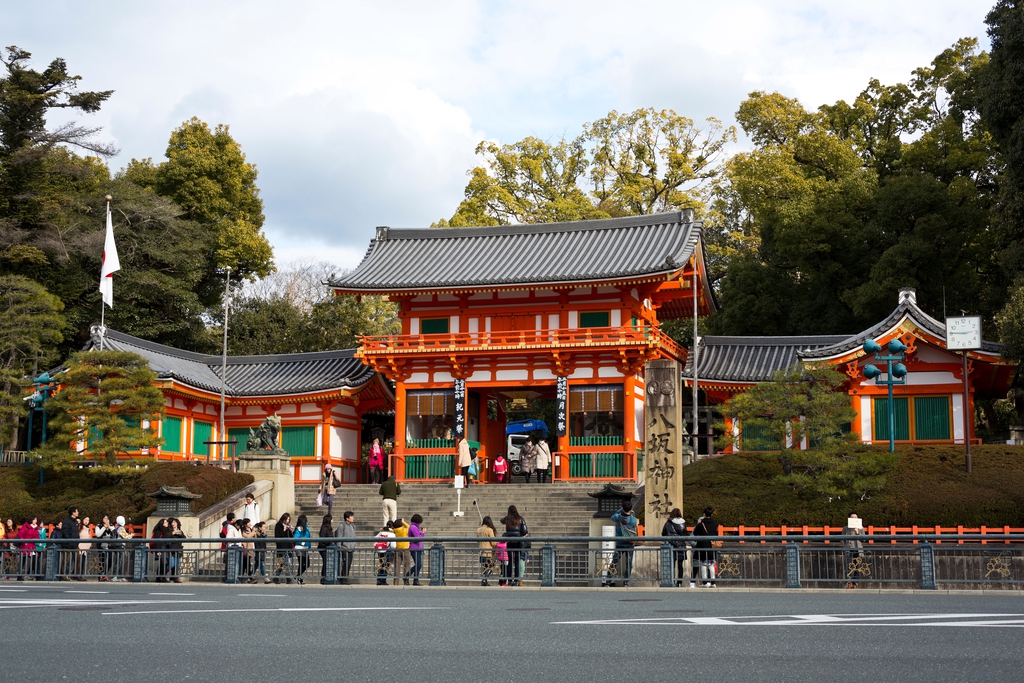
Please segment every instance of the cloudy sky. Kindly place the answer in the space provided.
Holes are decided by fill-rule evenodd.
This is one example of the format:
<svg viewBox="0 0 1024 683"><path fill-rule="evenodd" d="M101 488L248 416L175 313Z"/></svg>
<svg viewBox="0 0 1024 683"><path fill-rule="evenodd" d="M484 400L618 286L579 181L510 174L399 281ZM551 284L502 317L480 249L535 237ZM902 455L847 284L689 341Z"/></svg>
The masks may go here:
<svg viewBox="0 0 1024 683"><path fill-rule="evenodd" d="M123 150L111 164L116 170L133 157L161 159L171 130L194 115L212 124L225 123L257 168L267 218L265 229L281 264L310 256L350 268L359 261L376 225L422 227L453 212L461 198L476 144L485 138L510 143L531 135L554 141L614 109L668 108L699 121L712 115L731 125L738 104L750 90L777 90L811 107L857 96L871 76L887 83L899 82L962 36L976 36L988 48L983 20L993 0L813 2L684 1L640 2L331 2L33 2L0 0L2 45L16 45L33 53L36 69L59 55L83 78L82 88L117 90L102 112L88 118Z"/></svg>

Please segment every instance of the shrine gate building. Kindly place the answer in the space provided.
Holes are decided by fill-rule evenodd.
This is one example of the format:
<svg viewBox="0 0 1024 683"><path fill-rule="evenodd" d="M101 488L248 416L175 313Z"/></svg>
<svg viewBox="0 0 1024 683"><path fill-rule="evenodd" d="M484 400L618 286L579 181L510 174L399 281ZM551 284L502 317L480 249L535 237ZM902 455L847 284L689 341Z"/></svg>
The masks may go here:
<svg viewBox="0 0 1024 683"><path fill-rule="evenodd" d="M896 308L882 321L858 334L807 336L704 336L698 354L697 384L708 405L721 404L754 384L771 380L773 373L796 364L826 363L840 368L848 378L844 386L856 415L849 428L857 440L867 443L889 443L887 388L863 377L864 365L876 361L861 348L867 339L884 346L896 338L906 345L906 384L894 386L895 441L906 443L964 443L963 359L960 353L947 350L945 323L927 314L917 303L915 289L900 289ZM983 341L980 349L968 351L968 416L974 415L974 400L1006 398L1017 364L1001 357L999 343ZM725 453L741 450L776 450L781 447L758 432L747 430L726 414L722 416L727 431L733 435L732 444L724 449ZM685 383L692 388L694 370L690 361L683 373ZM966 438L978 443L971 418ZM806 442L795 446L806 449Z"/></svg>
<svg viewBox="0 0 1024 683"><path fill-rule="evenodd" d="M398 229L379 226L362 262L352 271L327 283L337 294L382 295L399 304L402 334L364 337L357 354L362 361L395 382L395 436L390 468L401 481L445 480L453 477L454 439L460 432L480 445L480 455L490 465L497 453L507 451L506 424L522 407L548 405L555 480L635 480L643 439L644 363L653 359L686 360L686 352L659 328L660 319L693 316L695 297L699 315L709 315L716 307L706 280L700 225L689 210L655 215L563 223L470 228Z"/></svg>

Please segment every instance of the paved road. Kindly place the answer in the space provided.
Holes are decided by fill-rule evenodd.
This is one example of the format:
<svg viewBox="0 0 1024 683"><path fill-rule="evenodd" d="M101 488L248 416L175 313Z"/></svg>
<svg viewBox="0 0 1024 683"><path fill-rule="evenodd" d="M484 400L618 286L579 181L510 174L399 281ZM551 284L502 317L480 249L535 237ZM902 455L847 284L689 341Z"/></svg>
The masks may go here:
<svg viewBox="0 0 1024 683"><path fill-rule="evenodd" d="M0 681L219 681L314 683L318 681L660 681L931 681L1021 680L1024 597L1017 594L889 594L842 592L747 592L707 589L665 591L508 588L444 589L336 588L284 586L45 584L2 582L0 588Z"/></svg>

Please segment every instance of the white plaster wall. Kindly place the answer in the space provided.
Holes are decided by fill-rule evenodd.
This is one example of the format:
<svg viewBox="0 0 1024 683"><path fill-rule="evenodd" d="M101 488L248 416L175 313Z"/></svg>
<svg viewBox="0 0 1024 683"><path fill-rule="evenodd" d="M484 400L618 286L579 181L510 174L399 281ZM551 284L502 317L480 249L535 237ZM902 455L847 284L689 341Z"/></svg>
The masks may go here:
<svg viewBox="0 0 1024 683"><path fill-rule="evenodd" d="M241 406L227 406L225 412L225 416L243 416L243 410Z"/></svg>
<svg viewBox="0 0 1024 683"><path fill-rule="evenodd" d="M294 404L285 404L278 410L278 414L283 415L289 415L297 413L297 406Z"/></svg>
<svg viewBox="0 0 1024 683"><path fill-rule="evenodd" d="M321 409L314 404L310 403L303 403L300 407L300 413L320 413Z"/></svg>
<svg viewBox="0 0 1024 683"><path fill-rule="evenodd" d="M953 436L954 443L964 444L964 411L963 394L952 394L952 404Z"/></svg>
<svg viewBox="0 0 1024 683"><path fill-rule="evenodd" d="M347 460L358 460L360 456L359 432L353 429L342 429L340 434L341 442L341 457Z"/></svg>
<svg viewBox="0 0 1024 683"><path fill-rule="evenodd" d="M553 330L559 329L559 314L548 314L548 327Z"/></svg>
<svg viewBox="0 0 1024 683"><path fill-rule="evenodd" d="M582 379L593 378L594 374L593 368L589 367L579 367L568 377L573 378L578 378Z"/></svg>
<svg viewBox="0 0 1024 683"><path fill-rule="evenodd" d="M420 325L420 320L418 317L410 318L410 334L415 335L419 335Z"/></svg>
<svg viewBox="0 0 1024 683"><path fill-rule="evenodd" d="M573 329L578 328L578 311L570 310L568 314L568 328Z"/></svg>
<svg viewBox="0 0 1024 683"><path fill-rule="evenodd" d="M611 309L610 316L610 326L615 327L621 326L622 322L622 313L621 309Z"/></svg>
<svg viewBox="0 0 1024 683"><path fill-rule="evenodd" d="M556 379L556 375L549 369L545 368L538 368L533 371L533 378L536 380L551 380Z"/></svg>
<svg viewBox="0 0 1024 683"><path fill-rule="evenodd" d="M624 377L624 373L620 369L616 367L600 367L598 370L598 377Z"/></svg>
<svg viewBox="0 0 1024 683"><path fill-rule="evenodd" d="M455 334L460 332L459 326L460 322L459 316L449 316L449 329L450 333Z"/></svg>
<svg viewBox="0 0 1024 683"><path fill-rule="evenodd" d="M634 439L642 443L644 442L645 432L644 425L645 405L643 400L638 398L634 398L634 433L635 431Z"/></svg>
<svg viewBox="0 0 1024 683"><path fill-rule="evenodd" d="M512 380L525 380L529 379L529 371L525 369L520 370L498 370L495 374L497 381Z"/></svg>
<svg viewBox="0 0 1024 683"><path fill-rule="evenodd" d="M412 373L406 383L426 383L430 381L430 377L429 373L423 372L415 372L417 373Z"/></svg>
<svg viewBox="0 0 1024 683"><path fill-rule="evenodd" d="M448 372L434 372L433 375L433 382L454 382L454 377Z"/></svg>
<svg viewBox="0 0 1024 683"><path fill-rule="evenodd" d="M352 406L343 403L341 404L336 404L333 408L331 412L335 414L351 416L356 416L356 409Z"/></svg>
<svg viewBox="0 0 1024 683"><path fill-rule="evenodd" d="M872 409L872 398L869 396L860 396L860 403L861 441L868 442L872 441L873 435L871 407Z"/></svg>
<svg viewBox="0 0 1024 683"><path fill-rule="evenodd" d="M330 427L329 432L329 452L326 456L330 459L335 459L344 457L342 446L341 434L344 428L336 427Z"/></svg>
<svg viewBox="0 0 1024 683"><path fill-rule="evenodd" d="M479 333L479 318L473 317L468 319L468 333Z"/></svg>
<svg viewBox="0 0 1024 683"><path fill-rule="evenodd" d="M301 465L300 468L299 475L300 479L309 481L310 480L315 481L319 480L321 473L321 466L313 464L315 465Z"/></svg>
<svg viewBox="0 0 1024 683"><path fill-rule="evenodd" d="M491 381L492 375L489 370L476 370L467 380L467 382L487 382Z"/></svg>

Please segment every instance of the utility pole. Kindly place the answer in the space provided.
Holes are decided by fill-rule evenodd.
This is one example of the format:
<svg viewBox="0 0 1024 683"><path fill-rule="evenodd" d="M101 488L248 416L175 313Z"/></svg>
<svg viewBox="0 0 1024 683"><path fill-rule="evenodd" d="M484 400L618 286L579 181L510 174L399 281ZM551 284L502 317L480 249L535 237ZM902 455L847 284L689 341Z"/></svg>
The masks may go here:
<svg viewBox="0 0 1024 683"><path fill-rule="evenodd" d="M230 299L230 265L226 269L226 275L225 290L223 302L224 313L223 332L222 361L220 395L219 426L219 431L218 440L222 442L223 447L228 447L226 445L227 439L225 435L225 400L228 332L228 322ZM224 457L224 453L223 448L220 451L220 464L223 465Z"/></svg>

